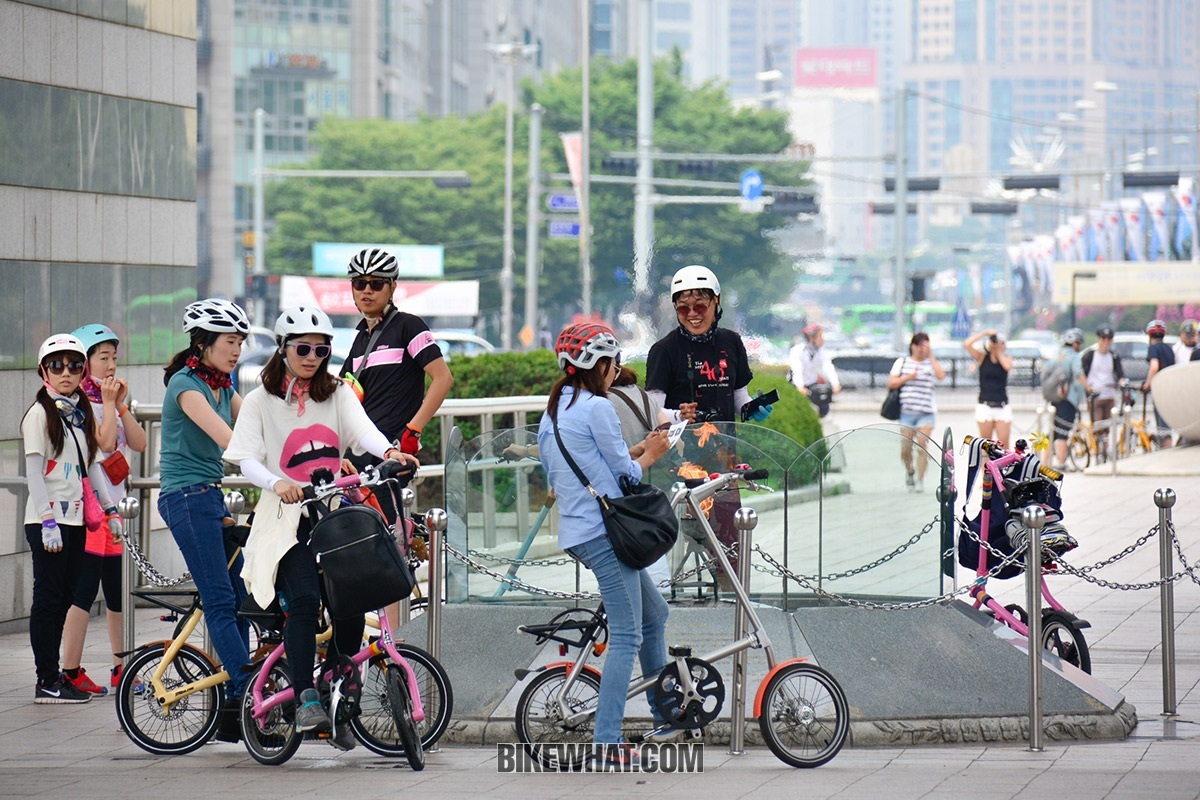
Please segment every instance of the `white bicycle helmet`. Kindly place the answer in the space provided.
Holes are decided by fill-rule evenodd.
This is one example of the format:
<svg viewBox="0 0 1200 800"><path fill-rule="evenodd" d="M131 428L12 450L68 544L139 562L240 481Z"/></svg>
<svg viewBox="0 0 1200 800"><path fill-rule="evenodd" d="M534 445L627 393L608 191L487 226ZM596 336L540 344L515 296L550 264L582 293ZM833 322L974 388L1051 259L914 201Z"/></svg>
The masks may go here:
<svg viewBox="0 0 1200 800"><path fill-rule="evenodd" d="M349 278L364 277L375 277L395 281L398 275L398 262L393 255L380 248L364 249L351 258L348 267L348 274Z"/></svg>
<svg viewBox="0 0 1200 800"><path fill-rule="evenodd" d="M561 332L557 340L555 348L560 368L568 371L571 366L581 370L590 370L603 357L618 357L620 350L620 345L611 328L599 322L583 322L570 325Z"/></svg>
<svg viewBox="0 0 1200 800"><path fill-rule="evenodd" d="M1062 336L1062 343L1065 345L1080 344L1083 342L1084 336L1083 331L1077 327L1068 329Z"/></svg>
<svg viewBox="0 0 1200 800"><path fill-rule="evenodd" d="M222 334L231 333L247 336L250 331L250 324L245 312L239 305L227 300L211 298L194 302L187 306L184 313L183 331L189 333L196 330L203 330Z"/></svg>
<svg viewBox="0 0 1200 800"><path fill-rule="evenodd" d="M42 343L38 351L38 361L40 365L48 355L61 352L70 352L77 353L86 360L86 350L83 344L75 335L60 333L51 336Z"/></svg>
<svg viewBox="0 0 1200 800"><path fill-rule="evenodd" d="M332 322L326 313L317 307L301 305L284 309L276 321L274 328L277 344L282 347L289 338L296 336L313 333L322 335L331 340L334 334Z"/></svg>
<svg viewBox="0 0 1200 800"><path fill-rule="evenodd" d="M670 294L673 299L679 292L698 289L710 289L719 300L721 292L720 285L715 274L707 267L700 265L689 265L678 270L672 278Z"/></svg>

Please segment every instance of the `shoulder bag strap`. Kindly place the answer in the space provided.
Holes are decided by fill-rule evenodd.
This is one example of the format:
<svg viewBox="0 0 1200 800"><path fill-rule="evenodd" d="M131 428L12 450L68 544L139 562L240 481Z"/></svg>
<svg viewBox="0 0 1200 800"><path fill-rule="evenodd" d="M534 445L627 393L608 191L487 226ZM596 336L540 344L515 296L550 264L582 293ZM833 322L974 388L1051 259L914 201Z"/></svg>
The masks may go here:
<svg viewBox="0 0 1200 800"><path fill-rule="evenodd" d="M652 430L654 426L649 423L650 411L648 397L643 390L642 395L645 400L646 410L644 417L641 411L631 399L621 392L610 392L610 395L618 398L628 406L637 419L643 426L647 430Z"/></svg>
<svg viewBox="0 0 1200 800"><path fill-rule="evenodd" d="M357 381L361 372L365 369L369 356L383 331L399 313L397 309L393 305L393 313L387 316L377 325L375 329L370 335L364 352L362 357L363 359L359 367L353 371L352 377Z"/></svg>
<svg viewBox="0 0 1200 800"><path fill-rule="evenodd" d="M604 499L593 487L577 464L567 451L563 443L556 420L551 418L553 428L558 446L564 459L580 481L589 492L604 506Z"/></svg>

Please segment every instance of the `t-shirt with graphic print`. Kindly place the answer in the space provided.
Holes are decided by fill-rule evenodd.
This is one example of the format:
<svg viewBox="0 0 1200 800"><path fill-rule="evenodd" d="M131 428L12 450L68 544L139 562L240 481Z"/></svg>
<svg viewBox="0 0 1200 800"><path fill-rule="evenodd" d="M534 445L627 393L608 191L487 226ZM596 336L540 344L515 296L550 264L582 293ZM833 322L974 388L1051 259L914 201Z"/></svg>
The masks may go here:
<svg viewBox="0 0 1200 800"><path fill-rule="evenodd" d="M304 413L300 414L298 405L271 394L261 387L254 389L243 401L236 426L223 458L235 465L246 459L255 459L277 475L297 485L308 485L315 469L326 468L335 475L339 474L342 453L348 448L355 448L363 437L373 432L375 427L348 385L340 382L332 397L319 403L309 399L304 403Z"/></svg>
<svg viewBox="0 0 1200 800"><path fill-rule="evenodd" d="M369 417L383 434L390 440L397 439L422 405L425 389L425 366L443 356L427 326L420 317L393 309L377 324L385 325L357 378L363 389L363 405ZM371 333L367 328L366 319L357 324L358 332L342 371L343 376L354 374L363 365L363 358Z"/></svg>
<svg viewBox="0 0 1200 800"><path fill-rule="evenodd" d="M683 403L697 403L700 413L715 413L714 420L731 422L738 421L734 392L748 385L753 378L744 344L736 332L718 328L710 342L697 342L686 339L677 327L653 345L647 359L646 390L665 392L665 408L676 409Z"/></svg>
<svg viewBox="0 0 1200 800"><path fill-rule="evenodd" d="M21 422L21 432L26 455L37 453L45 457L45 469L43 479L56 521L61 525L83 525L82 492L82 472L79 463L79 454L70 436L75 433L81 449L86 453L86 443L82 432L68 425L64 425L64 439L61 453L55 454L48 435L45 409L39 404L33 404ZM32 494L26 504L24 524L42 524L42 510L34 507Z"/></svg>

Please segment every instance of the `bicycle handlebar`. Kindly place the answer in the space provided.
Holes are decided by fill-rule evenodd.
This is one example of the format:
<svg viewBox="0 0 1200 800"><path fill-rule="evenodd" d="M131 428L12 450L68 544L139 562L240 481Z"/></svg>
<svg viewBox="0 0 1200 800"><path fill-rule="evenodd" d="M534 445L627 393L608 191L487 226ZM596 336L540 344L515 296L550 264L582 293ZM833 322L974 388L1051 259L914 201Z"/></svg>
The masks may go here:
<svg viewBox="0 0 1200 800"><path fill-rule="evenodd" d="M998 441L983 438L981 447L990 458L1000 458L1008 454ZM1062 480L1063 473L1043 464L1039 464L1038 471L1040 475L1054 481ZM969 446L975 441L976 437L967 434L964 439L964 444Z"/></svg>
<svg viewBox="0 0 1200 800"><path fill-rule="evenodd" d="M744 470L734 470L727 474L734 474L740 479L751 482L766 479L769 475L769 470L765 469L748 469ZM722 473L714 473L704 477L683 479L683 484L688 488L696 488L704 485L721 477Z"/></svg>
<svg viewBox="0 0 1200 800"><path fill-rule="evenodd" d="M403 462L392 460L386 460L377 466L368 465L360 472L335 478L329 470L318 470L313 473L314 483L303 488L304 503L322 500L339 493L348 488L377 486L392 481L407 483L416 473L417 467L409 462Z"/></svg>

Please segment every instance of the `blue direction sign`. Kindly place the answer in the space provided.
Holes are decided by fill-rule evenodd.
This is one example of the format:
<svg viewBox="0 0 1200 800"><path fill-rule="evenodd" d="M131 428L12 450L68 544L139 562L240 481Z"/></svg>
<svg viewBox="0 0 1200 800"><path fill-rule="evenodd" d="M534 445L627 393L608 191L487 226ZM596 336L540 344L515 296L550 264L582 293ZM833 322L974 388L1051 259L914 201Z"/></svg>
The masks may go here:
<svg viewBox="0 0 1200 800"><path fill-rule="evenodd" d="M741 196L746 200L751 201L759 199L762 195L764 182L761 174L758 170L750 169L742 173L740 181Z"/></svg>
<svg viewBox="0 0 1200 800"><path fill-rule="evenodd" d="M573 213L579 211L578 197L573 193L551 193L547 195L546 203L548 210L552 212L568 212Z"/></svg>
<svg viewBox="0 0 1200 800"><path fill-rule="evenodd" d="M959 297L956 308L951 324L951 337L958 339L965 339L970 335L971 323L966 305L964 299Z"/></svg>
<svg viewBox="0 0 1200 800"><path fill-rule="evenodd" d="M555 220L553 219L548 221L548 233L550 238L579 238L581 230L581 225L579 221L575 220Z"/></svg>

